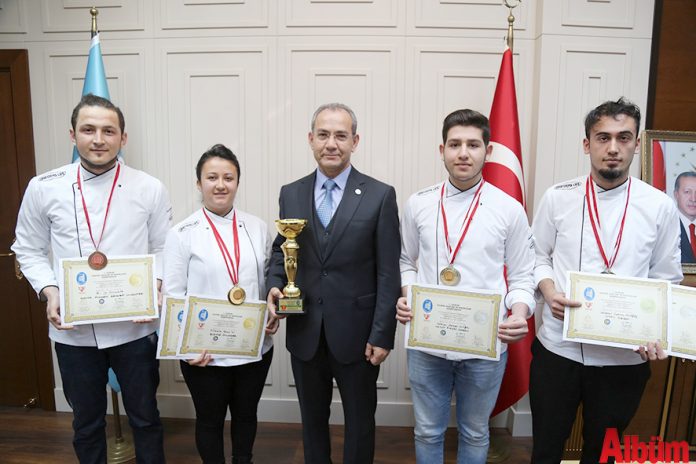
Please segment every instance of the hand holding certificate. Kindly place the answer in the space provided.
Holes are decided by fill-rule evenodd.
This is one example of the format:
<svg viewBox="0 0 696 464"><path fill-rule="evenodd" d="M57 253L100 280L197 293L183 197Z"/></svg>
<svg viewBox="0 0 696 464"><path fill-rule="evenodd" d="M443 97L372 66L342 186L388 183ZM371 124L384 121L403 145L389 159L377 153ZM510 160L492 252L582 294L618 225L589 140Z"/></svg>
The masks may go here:
<svg viewBox="0 0 696 464"><path fill-rule="evenodd" d="M492 360L500 360L500 342L498 338L498 329L501 295L490 291L464 291L439 286L425 285L414 285L409 288L409 297L412 317L406 331L406 348L433 352L467 354L474 357Z"/></svg>
<svg viewBox="0 0 696 464"><path fill-rule="evenodd" d="M109 257L108 265L99 269L94 269L89 263L87 258L61 259L60 264L62 286L61 293L61 323L73 325L120 321L131 321L141 319L158 317L158 310L156 302L157 285L154 273L155 255Z"/></svg>
<svg viewBox="0 0 696 464"><path fill-rule="evenodd" d="M255 359L260 358L266 322L266 303L261 301L247 300L243 303L238 305L233 305L226 300L189 296L186 300L181 331L179 337L177 354L179 358L192 359L196 358L204 351L216 357L250 358Z"/></svg>
<svg viewBox="0 0 696 464"><path fill-rule="evenodd" d="M668 316L671 300L671 285L668 281L642 278L621 277L610 274L597 274L569 272L566 287L569 299L580 302L580 308L566 308L564 320L563 340L632 349L650 342L659 342L663 347L667 346Z"/></svg>

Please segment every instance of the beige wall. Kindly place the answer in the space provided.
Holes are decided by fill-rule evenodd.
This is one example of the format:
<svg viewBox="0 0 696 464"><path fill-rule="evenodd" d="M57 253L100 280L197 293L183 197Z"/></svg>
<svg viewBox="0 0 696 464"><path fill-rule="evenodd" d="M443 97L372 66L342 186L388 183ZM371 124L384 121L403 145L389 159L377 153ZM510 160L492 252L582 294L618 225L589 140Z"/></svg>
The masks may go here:
<svg viewBox="0 0 696 464"><path fill-rule="evenodd" d="M69 112L80 97L88 50L90 19L87 9L94 3L100 9L99 22L103 53L112 100L125 110L129 140L125 155L127 163L161 178L170 189L177 221L199 206L193 167L200 153L216 142L226 143L240 156L243 174L237 205L271 223L276 216L278 187L311 171L314 164L305 141L312 109L326 101L343 101L356 110L362 142L353 160L358 169L396 186L400 205L414 191L443 178L437 151L442 118L455 108L470 107L488 114L504 45L507 9L495 0L0 0L0 47L29 49L37 171L41 172L66 163L70 159ZM555 182L587 172L589 165L581 148L583 114L603 100L625 95L644 107L646 101L652 24L653 0L526 0L516 9L514 61L530 216L543 191ZM400 345L380 371L378 423L404 426L412 423L404 350ZM275 340L278 347L259 412L263 420L296 421L300 419L282 330ZM192 416L193 410L176 364L163 362L159 405L166 416ZM529 407L523 400L508 418L516 434L530 434ZM58 375L56 396L59 407L66 408ZM333 419L341 421L339 406ZM401 329L396 342L403 346Z"/></svg>

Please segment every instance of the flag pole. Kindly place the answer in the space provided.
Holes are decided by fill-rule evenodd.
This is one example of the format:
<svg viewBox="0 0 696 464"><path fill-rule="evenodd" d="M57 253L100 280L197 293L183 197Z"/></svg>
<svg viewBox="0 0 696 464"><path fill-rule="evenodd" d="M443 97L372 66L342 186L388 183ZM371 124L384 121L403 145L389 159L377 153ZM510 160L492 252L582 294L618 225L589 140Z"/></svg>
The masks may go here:
<svg viewBox="0 0 696 464"><path fill-rule="evenodd" d="M94 37L97 33L98 32L97 25L97 20L98 10L94 5L91 9L90 7L90 13L92 18L91 23L91 37Z"/></svg>
<svg viewBox="0 0 696 464"><path fill-rule="evenodd" d="M502 463L508 459L511 451L505 446L501 438L497 435L490 434L489 447L486 461L487 463L494 464ZM509 14L507 18L508 26L506 41L507 46L512 53L513 47L513 26L515 19L513 14L513 10L522 0L503 0L503 4L508 8Z"/></svg>
<svg viewBox="0 0 696 464"><path fill-rule="evenodd" d="M507 19L508 23L508 30L506 40L508 48L513 52L513 43L514 39L513 34L513 26L515 19L513 14L513 10L519 3L519 2L511 4L509 0L504 0L504 4L509 10L509 14Z"/></svg>

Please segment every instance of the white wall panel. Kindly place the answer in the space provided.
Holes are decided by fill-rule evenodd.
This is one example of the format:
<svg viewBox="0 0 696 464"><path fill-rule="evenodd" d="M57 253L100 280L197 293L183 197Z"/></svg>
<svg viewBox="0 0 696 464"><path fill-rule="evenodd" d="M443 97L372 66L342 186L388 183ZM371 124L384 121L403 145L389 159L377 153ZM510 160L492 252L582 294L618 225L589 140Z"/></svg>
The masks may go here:
<svg viewBox="0 0 696 464"><path fill-rule="evenodd" d="M89 10L92 6L96 6L100 12L97 18L100 31L135 31L145 29L145 0L41 0L42 22L44 32L75 32L84 31L89 32L91 22Z"/></svg>
<svg viewBox="0 0 696 464"><path fill-rule="evenodd" d="M357 168L383 181L393 182L395 176L392 168L396 135L399 119L400 98L403 91L402 79L403 57L394 40L381 40L379 44L352 38L340 42L333 39L328 43L316 44L315 39L287 44L283 51L285 60L284 98L288 107L285 120L287 146L289 150L284 160L286 166L281 172L281 182L285 183L310 173L316 165L310 151L307 138L312 113L320 104L335 101L342 102L352 107L358 119L358 131L361 137L359 145L352 159Z"/></svg>
<svg viewBox="0 0 696 464"><path fill-rule="evenodd" d="M441 180L445 174L437 147L442 143L441 130L445 116L456 109L470 108L489 116L501 60L501 45L495 40L481 40L464 43L455 39L411 39L408 54L410 60L407 65L409 106L406 112L408 120L407 145L409 152L405 155L401 185L405 194L403 201L412 193ZM532 82L534 51L532 43L517 39L513 57L513 65L516 77L518 108L520 115L521 138L525 172L530 168L530 120L533 97L531 93L523 90Z"/></svg>
<svg viewBox="0 0 696 464"><path fill-rule="evenodd" d="M552 1L545 1L543 11L544 20L543 33L619 37L639 37L650 38L652 33L652 22L654 6L654 1L618 0L556 0Z"/></svg>
<svg viewBox="0 0 696 464"><path fill-rule="evenodd" d="M407 20L409 32L415 35L435 35L493 37L504 37L507 30L507 8L501 8L502 0L413 0L408 3L409 7ZM514 20L515 35L521 38L529 38L533 37L534 14L537 0L526 0L513 10Z"/></svg>
<svg viewBox="0 0 696 464"><path fill-rule="evenodd" d="M87 51L84 47L76 48L74 43L49 48L44 52L45 82L47 101L40 102L48 113L48 127L35 127L35 131L48 136L50 153L42 153L37 163L37 169L47 170L70 162L72 155L72 145L69 138L70 116L73 108L80 98L84 81L84 71L87 58ZM110 45L109 52L103 55L111 99L114 103L122 108L126 117L126 131L129 135L128 143L124 149L126 162L136 168L142 168L144 158L148 156L146 140L148 131L147 116L147 103L145 85L146 49L141 46L120 43Z"/></svg>
<svg viewBox="0 0 696 464"><path fill-rule="evenodd" d="M190 29L188 30L217 28L224 29L247 28L267 28L269 24L269 0L160 0L161 16L161 29Z"/></svg>
<svg viewBox="0 0 696 464"><path fill-rule="evenodd" d="M241 180L235 204L244 210L267 218L270 191L258 187L266 176L267 166L266 139L259 135L266 133L268 73L267 50L263 45L244 48L227 48L217 44L206 43L196 46L170 47L164 51L165 83L162 87L166 120L166 141L170 181L172 201L175 206L175 220L181 220L200 206L200 197L195 186L194 166L202 153L216 143L223 143L238 156L242 169Z"/></svg>
<svg viewBox="0 0 696 464"><path fill-rule="evenodd" d="M583 153L582 142L584 136L584 116L593 108L604 101L624 96L632 100L644 110L647 97L647 76L649 72L649 40L639 39L615 39L611 42L594 38L575 38L548 36L542 39L542 61L539 100L536 178L534 195L535 205L545 190L555 183L588 173L590 168L588 156ZM637 157L633 165L633 173L638 175L639 161Z"/></svg>
<svg viewBox="0 0 696 464"><path fill-rule="evenodd" d="M330 35L338 34L335 28L340 28L340 34L393 34L403 30L405 18L405 2L398 0L288 0L279 3L279 14L281 29L288 33L309 34L320 33Z"/></svg>
<svg viewBox="0 0 696 464"><path fill-rule="evenodd" d="M28 32L26 20L25 4L19 0L0 0L0 35L17 33L18 34L25 34Z"/></svg>

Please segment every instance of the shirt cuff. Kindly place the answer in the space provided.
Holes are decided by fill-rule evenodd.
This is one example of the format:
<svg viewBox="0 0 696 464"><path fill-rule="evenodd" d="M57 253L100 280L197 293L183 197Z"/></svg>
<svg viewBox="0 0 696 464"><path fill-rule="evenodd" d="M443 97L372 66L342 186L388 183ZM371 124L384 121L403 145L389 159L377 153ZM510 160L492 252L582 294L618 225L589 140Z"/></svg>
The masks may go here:
<svg viewBox="0 0 696 464"><path fill-rule="evenodd" d="M535 285L538 286L541 281L548 278L549 279L554 280L554 272L552 266L545 264L537 265L534 270L534 275Z"/></svg>
<svg viewBox="0 0 696 464"><path fill-rule="evenodd" d="M401 274L401 287L404 287L418 283L417 282L417 271L408 270L406 271L402 271Z"/></svg>
<svg viewBox="0 0 696 464"><path fill-rule="evenodd" d="M516 289L509 291L505 298L505 304L507 308L511 308L513 304L518 303L522 303L527 305L528 309L527 318L531 317L534 313L536 302L533 294L525 290L519 289Z"/></svg>

